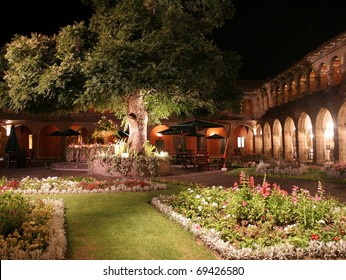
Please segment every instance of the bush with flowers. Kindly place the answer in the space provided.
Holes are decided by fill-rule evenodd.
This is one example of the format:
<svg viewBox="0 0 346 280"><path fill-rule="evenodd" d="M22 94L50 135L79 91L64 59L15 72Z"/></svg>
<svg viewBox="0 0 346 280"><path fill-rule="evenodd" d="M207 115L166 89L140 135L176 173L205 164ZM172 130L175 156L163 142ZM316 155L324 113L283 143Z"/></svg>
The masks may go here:
<svg viewBox="0 0 346 280"><path fill-rule="evenodd" d="M328 164L324 165L324 170L326 173L327 177L332 178L346 178L346 164L342 163L336 163L332 164Z"/></svg>
<svg viewBox="0 0 346 280"><path fill-rule="evenodd" d="M97 125L92 135L92 138L96 139L108 137L112 137L119 138L119 129L117 125L113 120L109 119L108 120L106 116L102 116L98 122L97 121Z"/></svg>
<svg viewBox="0 0 346 280"><path fill-rule="evenodd" d="M93 193L126 192L136 192L143 191L162 190L166 189L166 184L144 180L129 179L99 180L92 177L69 177L65 178L59 177L49 177L41 179L33 178L28 176L20 180L11 180L4 177L0 178L0 255L1 259L64 259L67 251L67 241L64 228L65 221L64 216L64 208L62 200L30 200L22 194L70 194Z"/></svg>
<svg viewBox="0 0 346 280"><path fill-rule="evenodd" d="M322 186L319 182L317 192L313 197L307 190L294 186L290 194L275 184L269 185L264 178L263 185L255 185L252 178L241 172L239 183L235 183L233 187L228 188L218 187L201 187L191 188L176 195L168 196L161 196L153 199L152 204L201 238L207 245L216 250L226 259L326 259L346 259L346 209L345 205L336 200L325 198Z"/></svg>
<svg viewBox="0 0 346 280"><path fill-rule="evenodd" d="M69 194L92 193L97 193L120 192L126 191L133 192L143 191L162 190L166 189L166 184L147 180L131 179L126 179L122 178L110 180L101 180L91 177L85 177L81 178L77 177L49 177L40 179L38 178L28 176L19 180L11 180L4 177L0 180L0 192L9 191L14 193L33 194L61 194L65 193Z"/></svg>
<svg viewBox="0 0 346 280"><path fill-rule="evenodd" d="M1 214L0 219L0 257L2 260L7 259L23 259L27 260L34 259L64 259L67 249L67 241L64 229L64 209L62 200L30 200L21 194L15 194L11 192L2 192L0 195Z"/></svg>
<svg viewBox="0 0 346 280"><path fill-rule="evenodd" d="M265 161L261 160L257 166L256 169L256 173L264 175L264 174L283 175L300 175L304 174L308 172L308 169L306 165L297 161L293 160L292 161L284 160L267 160Z"/></svg>
<svg viewBox="0 0 346 280"><path fill-rule="evenodd" d="M109 149L105 151L99 151L90 156L88 163L89 163L89 170L94 173L98 173L106 175L117 176L138 176L153 177L165 174L169 172L169 155L165 152L158 152L155 146L151 145L148 141L143 146L144 151L141 155L134 151L130 153L129 145L126 141L120 140L115 143L108 145Z"/></svg>

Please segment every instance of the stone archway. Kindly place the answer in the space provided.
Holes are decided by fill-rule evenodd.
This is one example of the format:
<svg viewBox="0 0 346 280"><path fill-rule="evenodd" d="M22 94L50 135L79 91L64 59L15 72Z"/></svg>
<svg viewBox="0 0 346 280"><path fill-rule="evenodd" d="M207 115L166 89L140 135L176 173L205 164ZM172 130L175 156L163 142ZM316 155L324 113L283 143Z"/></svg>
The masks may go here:
<svg viewBox="0 0 346 280"><path fill-rule="evenodd" d="M262 127L258 124L256 127L255 132L255 136L254 134L255 140L255 147L254 147L256 155L257 154L262 154L263 152L263 137L262 139L263 134Z"/></svg>
<svg viewBox="0 0 346 280"><path fill-rule="evenodd" d="M55 126L50 124L45 126L40 130L38 138L38 157L41 158L61 158L62 153L61 136L49 136L49 133L51 133L57 130L60 130Z"/></svg>
<svg viewBox="0 0 346 280"><path fill-rule="evenodd" d="M290 117L288 117L285 122L284 127L284 136L285 150L284 148L285 154L285 159L289 159L290 160L296 158L297 154L296 153L296 128L293 119Z"/></svg>
<svg viewBox="0 0 346 280"><path fill-rule="evenodd" d="M330 112L326 108L322 108L319 112L316 119L316 163L330 162L334 161L333 153L334 149L334 124L333 119Z"/></svg>
<svg viewBox="0 0 346 280"><path fill-rule="evenodd" d="M313 136L312 122L310 116L306 113L302 113L299 118L298 121L298 156L299 160L306 162L307 161L312 161L313 159L313 140L314 134Z"/></svg>
<svg viewBox="0 0 346 280"><path fill-rule="evenodd" d="M338 123L337 127L338 131L339 153L339 162L344 163L346 162L346 101L341 107L338 114Z"/></svg>
<svg viewBox="0 0 346 280"><path fill-rule="evenodd" d="M277 119L276 119L273 124L273 157L277 159L282 157L283 155L283 150L282 131L282 127L280 121Z"/></svg>
<svg viewBox="0 0 346 280"><path fill-rule="evenodd" d="M271 142L272 139L271 128L269 124L269 123L266 122L264 125L263 130L263 139L264 155L271 156L272 150L272 146Z"/></svg>

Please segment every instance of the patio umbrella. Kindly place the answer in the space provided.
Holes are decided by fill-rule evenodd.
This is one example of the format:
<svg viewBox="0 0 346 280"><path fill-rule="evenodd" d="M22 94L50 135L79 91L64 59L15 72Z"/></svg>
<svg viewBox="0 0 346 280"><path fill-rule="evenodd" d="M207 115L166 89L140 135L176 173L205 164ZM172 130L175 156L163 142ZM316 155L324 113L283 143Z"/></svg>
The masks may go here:
<svg viewBox="0 0 346 280"><path fill-rule="evenodd" d="M54 131L50 133L46 134L49 136L62 136L62 132L58 130Z"/></svg>
<svg viewBox="0 0 346 280"><path fill-rule="evenodd" d="M70 128L66 130L61 133L61 136L76 136L80 135L80 133Z"/></svg>
<svg viewBox="0 0 346 280"><path fill-rule="evenodd" d="M120 137L128 137L129 135L127 132L120 130L119 129L118 134Z"/></svg>
<svg viewBox="0 0 346 280"><path fill-rule="evenodd" d="M175 125L170 126L170 128L176 129L187 128L185 129L189 128L194 130L197 131L209 128L216 128L223 127L223 125L211 122L204 121L196 119L196 120L191 121L182 123Z"/></svg>
<svg viewBox="0 0 346 280"><path fill-rule="evenodd" d="M183 134L188 132L191 130L187 129L173 128L169 128L162 131L157 132L163 135L183 135Z"/></svg>
<svg viewBox="0 0 346 280"><path fill-rule="evenodd" d="M186 134L183 135L185 136L200 137L204 137L204 135L199 133L195 131L191 131Z"/></svg>
<svg viewBox="0 0 346 280"><path fill-rule="evenodd" d="M209 139L222 139L226 138L220 135L215 133L216 134L214 134L205 138Z"/></svg>
<svg viewBox="0 0 346 280"><path fill-rule="evenodd" d="M10 134L9 136L4 150L8 153L11 152L20 152L20 147L18 141L17 135L16 134L15 126L13 124L11 127Z"/></svg>

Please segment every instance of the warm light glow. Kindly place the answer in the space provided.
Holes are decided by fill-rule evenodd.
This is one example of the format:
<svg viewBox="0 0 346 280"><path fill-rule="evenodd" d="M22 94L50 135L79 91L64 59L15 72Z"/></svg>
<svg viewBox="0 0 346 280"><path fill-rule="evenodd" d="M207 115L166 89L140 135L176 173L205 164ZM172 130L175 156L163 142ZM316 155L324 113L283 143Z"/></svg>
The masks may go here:
<svg viewBox="0 0 346 280"><path fill-rule="evenodd" d="M129 157L129 153L122 153L121 156L123 158L128 158Z"/></svg>
<svg viewBox="0 0 346 280"><path fill-rule="evenodd" d="M7 124L6 127L6 135L9 136L10 134L11 128L11 124Z"/></svg>
<svg viewBox="0 0 346 280"><path fill-rule="evenodd" d="M237 137L237 147L240 148L244 148L245 146L245 137Z"/></svg>
<svg viewBox="0 0 346 280"><path fill-rule="evenodd" d="M334 125L332 121L329 121L327 124L326 128L325 133L324 132L326 138L333 138L334 134Z"/></svg>
<svg viewBox="0 0 346 280"><path fill-rule="evenodd" d="M161 151L155 155L157 155L157 156L162 158L167 157L169 156L168 152L162 151Z"/></svg>
<svg viewBox="0 0 346 280"><path fill-rule="evenodd" d="M33 149L33 135L31 134L29 134L29 150Z"/></svg>

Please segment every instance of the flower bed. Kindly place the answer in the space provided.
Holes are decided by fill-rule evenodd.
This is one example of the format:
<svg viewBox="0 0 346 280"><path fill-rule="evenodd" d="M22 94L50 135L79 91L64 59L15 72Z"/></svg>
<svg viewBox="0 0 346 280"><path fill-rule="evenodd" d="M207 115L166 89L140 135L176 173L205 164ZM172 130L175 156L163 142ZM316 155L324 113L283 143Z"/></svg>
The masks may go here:
<svg viewBox="0 0 346 280"><path fill-rule="evenodd" d="M99 180L90 177L84 178L68 177L70 178L51 177L40 179L36 178L26 177L20 180L12 180L2 177L0 181L0 256L2 260L6 259L27 260L33 259L37 260L42 259L64 259L67 248L67 241L64 228L65 222L63 201L47 199L34 201L28 201L22 194L71 194L94 193L123 192L134 192L160 190L166 189L166 184L162 183L153 182L146 180L125 179L109 180ZM3 204L1 200L7 201Z"/></svg>
<svg viewBox="0 0 346 280"><path fill-rule="evenodd" d="M324 165L324 171L325 171L328 178L346 179L346 164L341 163L337 163L335 164L328 164Z"/></svg>
<svg viewBox="0 0 346 280"><path fill-rule="evenodd" d="M296 161L295 161L270 160L272 161L260 161L256 168L256 172L263 175L267 174L284 175L301 175L305 173L307 173L308 170L306 165Z"/></svg>
<svg viewBox="0 0 346 280"><path fill-rule="evenodd" d="M2 211L0 243L0 258L3 260L59 260L64 259L67 251L67 240L65 234L64 226L65 222L64 217L64 206L62 200L55 200L47 199L36 201L32 201L28 202L27 207L25 207L26 201L22 199L20 194L14 194L8 193L1 195L6 197L7 205L2 205ZM23 208L27 208L22 217L18 217L18 213ZM4 208L8 207L9 214Z"/></svg>
<svg viewBox="0 0 346 280"><path fill-rule="evenodd" d="M33 178L28 176L20 180L9 180L3 177L0 181L0 191L11 191L15 193L32 194L53 194L66 193L70 194L93 193L98 193L121 192L125 191L134 192L143 191L162 190L166 189L166 184L154 182L147 180L125 179L103 180L98 180L92 177L82 178L71 177L67 178L55 177L49 177L41 179Z"/></svg>
<svg viewBox="0 0 346 280"><path fill-rule="evenodd" d="M125 140L119 140L115 143L111 143L106 145L97 144L87 145L83 144L79 145L71 145L66 148L66 157L67 161L88 162L88 168L91 173L116 177L152 177L168 175L170 172L170 161L168 153L155 151L156 148L147 143L145 146L145 154L139 155L135 153L129 153L129 147Z"/></svg>
<svg viewBox="0 0 346 280"><path fill-rule="evenodd" d="M219 252L223 258L228 259L346 259L346 209L345 205L335 200L325 199L323 188L319 185L316 196L311 196L307 190L294 187L291 194L289 194L276 185L271 186L265 182L261 185L255 186L252 178L242 174L239 183L234 184L233 188L213 187L196 187L172 196L161 196L153 199L152 204L158 209L202 239L206 245Z"/></svg>

